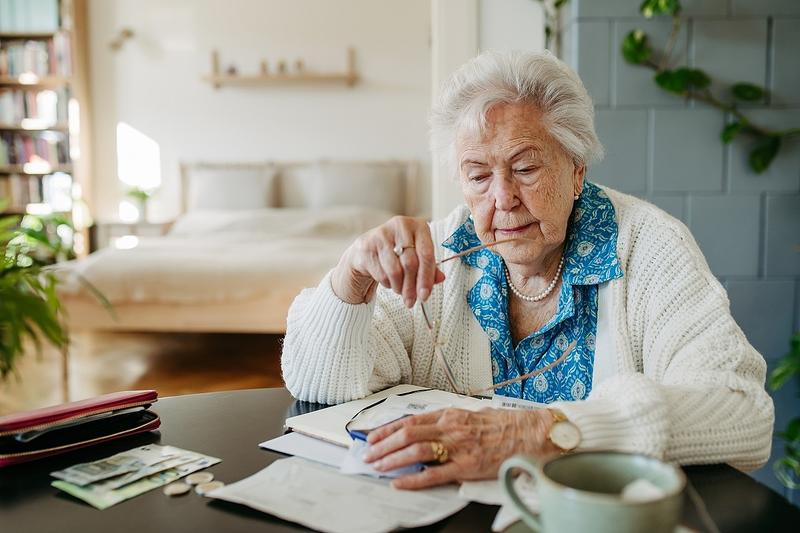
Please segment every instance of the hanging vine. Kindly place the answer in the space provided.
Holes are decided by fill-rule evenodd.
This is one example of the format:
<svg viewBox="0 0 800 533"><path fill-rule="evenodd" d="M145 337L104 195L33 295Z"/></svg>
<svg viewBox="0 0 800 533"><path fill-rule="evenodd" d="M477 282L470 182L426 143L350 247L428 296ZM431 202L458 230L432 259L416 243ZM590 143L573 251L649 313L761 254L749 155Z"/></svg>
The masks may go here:
<svg viewBox="0 0 800 533"><path fill-rule="evenodd" d="M754 146L749 155L749 166L757 173L764 173L777 156L786 139L800 135L800 127L781 130L767 128L752 121L740 108L740 104L762 102L767 96L767 90L757 85L745 82L736 83L729 87L724 98L719 97L711 92L712 79L704 70L685 66L673 66L673 54L682 25L680 0L644 0L640 6L640 13L648 19L663 15L671 17L672 21L670 36L664 50L659 52L653 48L646 33L639 29L628 32L622 43L622 55L628 63L651 69L654 73L654 82L662 89L675 95L701 102L728 114L730 118L720 133L720 139L725 145L731 142L738 136L750 136L754 141ZM560 11L569 0L537 0L543 7L545 27L545 46L555 54L560 56L561 44L561 22Z"/></svg>
<svg viewBox="0 0 800 533"><path fill-rule="evenodd" d="M746 82L732 84L724 100L711 92L712 81L709 75L701 69L682 66L673 67L673 53L681 28L681 5L679 0L645 0L639 8L644 17L649 19L662 15L670 16L672 20L670 36L663 52L654 50L647 35L641 30L633 30L626 35L622 44L622 54L628 63L654 70L654 81L662 89L673 94L701 102L729 114L731 118L720 133L721 142L727 144L740 135L750 136L756 142L748 157L750 167L757 173L762 173L768 168L778 154L783 143L787 138L800 135L800 128L780 130L772 129L754 123L739 107L743 103L762 102L767 95L765 88Z"/></svg>
<svg viewBox="0 0 800 533"><path fill-rule="evenodd" d="M544 18L545 42L545 48L551 51L555 55L560 57L561 47L561 23L560 10L569 0L537 0L542 6Z"/></svg>

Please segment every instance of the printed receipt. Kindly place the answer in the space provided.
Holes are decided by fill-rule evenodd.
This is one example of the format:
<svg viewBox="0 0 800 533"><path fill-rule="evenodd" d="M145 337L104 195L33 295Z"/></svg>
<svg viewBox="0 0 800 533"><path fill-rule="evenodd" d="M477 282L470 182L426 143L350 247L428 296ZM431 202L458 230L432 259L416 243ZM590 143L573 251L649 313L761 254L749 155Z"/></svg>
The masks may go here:
<svg viewBox="0 0 800 533"><path fill-rule="evenodd" d="M387 480L343 475L334 468L295 457L276 461L261 471L249 477L211 492L207 496L241 504L286 520L328 533L349 533L353 531L368 533L388 532L398 528L419 527L437 522L457 512L469 503L458 497L458 488L449 486L417 491L394 490Z"/></svg>

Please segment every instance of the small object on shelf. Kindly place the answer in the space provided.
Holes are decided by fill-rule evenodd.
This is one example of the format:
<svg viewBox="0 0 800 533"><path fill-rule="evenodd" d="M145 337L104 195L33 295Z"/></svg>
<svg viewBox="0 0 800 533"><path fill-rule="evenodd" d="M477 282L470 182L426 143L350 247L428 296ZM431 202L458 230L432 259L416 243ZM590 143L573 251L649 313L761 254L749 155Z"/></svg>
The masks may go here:
<svg viewBox="0 0 800 533"><path fill-rule="evenodd" d="M232 64L227 68L226 73L227 75L232 76L236 76L237 74L237 67L234 65Z"/></svg>
<svg viewBox="0 0 800 533"><path fill-rule="evenodd" d="M220 66L219 55L218 51L214 50L212 52L212 71L216 74L220 72Z"/></svg>
<svg viewBox="0 0 800 533"><path fill-rule="evenodd" d="M335 72L315 72L307 70L305 63L302 59L297 59L293 62L291 72L290 67L285 60L281 60L277 63L273 73L269 72L266 60L260 61L260 72L256 74L249 74L239 75L232 71L223 72L220 68L219 54L217 50L211 50L211 60L212 66L211 73L202 77L205 81L210 82L215 89L220 89L223 85L236 86L252 86L293 83L323 84L342 83L352 88L359 79L356 69L354 48L347 48L347 67L345 71Z"/></svg>

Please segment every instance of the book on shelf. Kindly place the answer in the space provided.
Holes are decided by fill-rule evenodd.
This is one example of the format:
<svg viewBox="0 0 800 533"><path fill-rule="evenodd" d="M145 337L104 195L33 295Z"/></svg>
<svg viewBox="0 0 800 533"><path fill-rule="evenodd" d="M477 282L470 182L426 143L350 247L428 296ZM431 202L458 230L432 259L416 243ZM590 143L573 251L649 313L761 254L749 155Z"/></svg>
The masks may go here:
<svg viewBox="0 0 800 533"><path fill-rule="evenodd" d="M4 39L0 41L0 77L17 77L23 74L31 73L39 77L69 77L72 72L72 62L69 35L59 32L52 36L39 39Z"/></svg>
<svg viewBox="0 0 800 533"><path fill-rule="evenodd" d="M40 178L17 174L12 174L0 177L0 200L5 200L9 203L7 209L13 212L24 212L28 203L44 203L49 205L53 212L69 212L72 208L72 179L70 175L61 172L57 172Z"/></svg>
<svg viewBox="0 0 800 533"><path fill-rule="evenodd" d="M27 124L31 129L45 128L67 123L68 119L68 90L63 87L56 89L34 89L0 88L0 130L5 126L19 126L24 128Z"/></svg>
<svg viewBox="0 0 800 533"><path fill-rule="evenodd" d="M33 164L33 166L40 166L46 162L51 168L70 164L67 136L64 132L50 131L42 131L40 132L0 132L0 166Z"/></svg>
<svg viewBox="0 0 800 533"><path fill-rule="evenodd" d="M14 174L5 177L0 177L0 197L8 202L7 209L11 211L20 212L24 210L28 202L28 198L30 190L26 176Z"/></svg>
<svg viewBox="0 0 800 533"><path fill-rule="evenodd" d="M60 19L59 0L0 0L0 32L14 33L53 32L59 28Z"/></svg>

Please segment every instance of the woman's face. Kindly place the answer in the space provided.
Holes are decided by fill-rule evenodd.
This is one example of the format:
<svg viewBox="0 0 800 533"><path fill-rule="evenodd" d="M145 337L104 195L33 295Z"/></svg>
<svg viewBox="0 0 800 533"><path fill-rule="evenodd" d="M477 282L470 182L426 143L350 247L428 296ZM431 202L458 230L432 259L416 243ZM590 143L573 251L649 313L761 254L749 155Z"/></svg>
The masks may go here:
<svg viewBox="0 0 800 533"><path fill-rule="evenodd" d="M500 104L490 109L487 115L487 126L483 134L460 131L456 143L461 186L467 204L473 216L476 231L482 242L488 243L513 237L524 237L532 240L500 245L494 249L509 263L539 267L546 256L556 250L564 242L575 195L582 191L584 166L576 167L571 158L549 134L540 111L530 104Z"/></svg>

